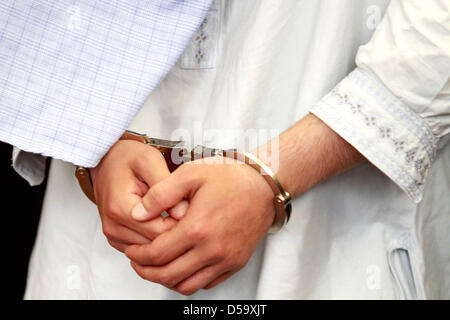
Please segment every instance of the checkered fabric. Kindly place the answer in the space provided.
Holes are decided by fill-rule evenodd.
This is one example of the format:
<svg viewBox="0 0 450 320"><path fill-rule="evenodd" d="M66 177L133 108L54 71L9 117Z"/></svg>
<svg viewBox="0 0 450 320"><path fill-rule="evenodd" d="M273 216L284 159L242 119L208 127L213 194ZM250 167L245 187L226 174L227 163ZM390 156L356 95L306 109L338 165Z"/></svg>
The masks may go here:
<svg viewBox="0 0 450 320"><path fill-rule="evenodd" d="M87 167L95 166L116 140L120 137L144 102L177 60L206 14L211 0L120 1L116 0L57 0L35 1L1 0L0 5L0 140L13 145L22 150L56 158Z"/></svg>

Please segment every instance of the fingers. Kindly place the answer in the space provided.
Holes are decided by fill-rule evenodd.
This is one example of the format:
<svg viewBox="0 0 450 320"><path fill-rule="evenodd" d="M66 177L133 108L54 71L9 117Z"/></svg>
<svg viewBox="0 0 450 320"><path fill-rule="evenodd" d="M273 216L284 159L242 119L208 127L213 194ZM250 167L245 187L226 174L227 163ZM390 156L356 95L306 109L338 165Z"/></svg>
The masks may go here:
<svg viewBox="0 0 450 320"><path fill-rule="evenodd" d="M141 198L148 192L149 187L170 175L164 158L160 152L156 149L134 141L118 141L102 160L99 165L91 170L96 200L102 223L104 233L112 245L119 250L125 250L123 245L148 243L161 233L171 229L176 222L173 218L162 219L141 223L132 218L132 209L136 207L142 209Z"/></svg>
<svg viewBox="0 0 450 320"><path fill-rule="evenodd" d="M149 152L155 153L152 155L161 161L148 161L147 157L138 158L130 165L134 173L138 178L143 180L148 186L152 186L163 180L168 177L170 173L168 168L163 157L158 150L154 149L149 149ZM145 221L157 217L157 214L149 215L146 209L142 203L140 199L134 204L131 211L131 215L134 220L139 221Z"/></svg>
<svg viewBox="0 0 450 320"><path fill-rule="evenodd" d="M195 246L197 244L201 245L208 234L209 226L204 220L198 222L196 217L201 217L206 215L205 210L208 210L203 203L193 199L190 204L186 214L186 217L176 223L174 227L168 231L160 234L151 244L139 246L131 246L125 251L128 257L139 264L146 265L163 265L168 263ZM191 211L196 213L196 215L189 215Z"/></svg>
<svg viewBox="0 0 450 320"><path fill-rule="evenodd" d="M204 268L193 275L187 279L177 285L174 289L178 292L184 295L191 295L201 289L211 288L216 285L230 277L234 272L226 269L219 264Z"/></svg>
<svg viewBox="0 0 450 320"><path fill-rule="evenodd" d="M124 253L128 245L126 244L121 243L116 241L110 240L108 240L108 242L110 245L110 246L123 253Z"/></svg>
<svg viewBox="0 0 450 320"><path fill-rule="evenodd" d="M149 186L148 185L137 178L136 181L137 186L138 190L137 190L138 195L142 197L143 196L148 192L149 188Z"/></svg>
<svg viewBox="0 0 450 320"><path fill-rule="evenodd" d="M130 213L133 207L140 203L141 198L139 195L143 189L142 182L140 182L130 168L124 167L111 179L104 181L98 181L97 188L99 192L96 194L101 194L101 199L98 199L97 204L103 220L105 217L120 224L128 226L133 219L131 218Z"/></svg>
<svg viewBox="0 0 450 320"><path fill-rule="evenodd" d="M147 238L151 240L155 239L157 237L161 234L168 231L174 227L177 221L169 217L165 218L160 216L158 217L146 222L130 221L130 227L137 232ZM140 243L135 242L138 244Z"/></svg>
<svg viewBox="0 0 450 320"><path fill-rule="evenodd" d="M179 283L188 278L196 272L214 263L216 261L209 261L198 255L198 250L190 250L177 259L164 266L146 266L137 264L132 261L131 264L135 271L143 278L149 281L159 283L169 288L173 288Z"/></svg>
<svg viewBox="0 0 450 320"><path fill-rule="evenodd" d="M177 220L180 220L185 214L187 210L189 205L189 201L185 200L182 200L173 207L167 210L167 211L171 217ZM151 213L149 214L143 205L141 201L133 208L132 213L132 217L137 221L145 221L149 219L152 219L152 216L156 214L158 212Z"/></svg>
<svg viewBox="0 0 450 320"><path fill-rule="evenodd" d="M165 179L152 186L145 196L142 199L142 205L137 205L133 212L133 218L139 221L145 221L156 217L165 211L175 206L190 195L193 191L197 189L200 181L192 178L196 175L190 175L180 174L176 171ZM181 207L175 210L177 216L183 216L182 212L186 205L184 203Z"/></svg>
<svg viewBox="0 0 450 320"><path fill-rule="evenodd" d="M172 208L168 210L168 212L172 218L177 219L175 220L180 220L185 214L186 213L189 206L189 201L186 200L182 200Z"/></svg>
<svg viewBox="0 0 450 320"><path fill-rule="evenodd" d="M147 222L140 222L136 221L130 217L127 218L125 213L119 213L122 211L106 211L102 219L103 232L108 239L116 240L121 242L133 244L142 244L150 242L148 241L154 239L161 234L173 228L177 221L169 217L165 218L160 216ZM131 197L134 195L128 195Z"/></svg>
<svg viewBox="0 0 450 320"><path fill-rule="evenodd" d="M129 259L141 265L149 265L158 266L166 264L193 248L194 242L184 238L185 233L182 228L178 228L179 224L175 228L159 235L151 244L137 245L132 245L127 248L125 252Z"/></svg>
<svg viewBox="0 0 450 320"><path fill-rule="evenodd" d="M143 205L141 201L139 201L133 208L131 212L131 215L134 220L139 221L145 221L152 218L154 217L150 217L146 209Z"/></svg>
<svg viewBox="0 0 450 320"><path fill-rule="evenodd" d="M230 277L234 274L234 271L229 271L227 272L226 272L221 275L204 287L202 288L206 290L207 290L211 289L216 286L218 285Z"/></svg>
<svg viewBox="0 0 450 320"><path fill-rule="evenodd" d="M107 238L109 240L126 244L145 244L150 243L150 240L146 237L122 225L116 223L112 221L105 221L102 226L104 234Z"/></svg>
<svg viewBox="0 0 450 320"><path fill-rule="evenodd" d="M145 146L145 153L142 153L142 156L134 159L131 164L131 168L136 176L140 178L143 181L149 186L151 186L163 180L170 175L170 172L165 161L165 160L160 151L155 148L151 147Z"/></svg>

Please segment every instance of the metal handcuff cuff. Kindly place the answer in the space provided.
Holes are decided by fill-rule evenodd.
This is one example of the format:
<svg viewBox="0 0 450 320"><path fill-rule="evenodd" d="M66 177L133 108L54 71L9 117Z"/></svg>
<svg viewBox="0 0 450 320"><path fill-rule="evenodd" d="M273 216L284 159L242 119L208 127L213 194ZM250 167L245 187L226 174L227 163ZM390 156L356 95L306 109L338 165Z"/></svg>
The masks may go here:
<svg viewBox="0 0 450 320"><path fill-rule="evenodd" d="M154 147L160 151L164 157L168 166L170 173L183 163L199 159L215 156L220 156L234 159L243 162L258 171L268 183L274 193L274 197L273 201L275 209L275 215L273 223L268 232L272 234L280 230L289 220L291 213L291 197L289 193L285 191L271 169L251 153L238 153L235 149L223 150L201 146L197 146L189 152L182 141L173 141L154 138L151 138L144 134L139 134L131 131L127 131L121 136L120 140L134 140ZM92 202L96 203L91 179L89 169L77 165L75 174L83 192Z"/></svg>

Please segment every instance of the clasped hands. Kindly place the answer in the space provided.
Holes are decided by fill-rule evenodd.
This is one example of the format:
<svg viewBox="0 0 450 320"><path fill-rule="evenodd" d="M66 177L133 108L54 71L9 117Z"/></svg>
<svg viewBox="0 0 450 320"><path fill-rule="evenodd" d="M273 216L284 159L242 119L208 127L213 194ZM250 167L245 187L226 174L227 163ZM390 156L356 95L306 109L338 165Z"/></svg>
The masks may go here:
<svg viewBox="0 0 450 320"><path fill-rule="evenodd" d="M157 283L185 295L190 295L201 289L211 289L244 267L274 220L273 193L266 181L256 170L243 163L235 162L231 164L220 157L207 158L183 164L170 174L162 154L156 148L131 140L117 141L97 167L91 169L91 175L104 233L110 245L116 249L125 253L136 273L144 279ZM163 212L169 213L168 217L161 217Z"/></svg>

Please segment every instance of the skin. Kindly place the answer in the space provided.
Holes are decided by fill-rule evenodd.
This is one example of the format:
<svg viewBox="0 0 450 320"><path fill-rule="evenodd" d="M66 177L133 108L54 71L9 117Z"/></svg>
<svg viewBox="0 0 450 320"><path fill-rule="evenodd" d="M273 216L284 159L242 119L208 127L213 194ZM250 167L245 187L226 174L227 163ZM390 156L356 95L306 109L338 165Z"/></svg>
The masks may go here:
<svg viewBox="0 0 450 320"><path fill-rule="evenodd" d="M217 157L184 164L171 174L164 173L144 180L150 188L146 193L143 188L133 200L124 200L120 213L136 221L124 220L122 224L137 234L144 235L153 242L133 242L131 238L126 239L120 249L124 249L135 271L144 279L161 284L184 295L190 295L201 289L213 288L245 266L257 246L264 237L274 218L273 193L265 180L256 170L245 164L238 162L231 164ZM365 160L356 150L314 115L310 114L279 136L279 170L275 173L284 187L294 198L320 182L355 166ZM104 201L99 209L102 217L102 208L119 199L105 194L110 191L104 185L109 184L116 196L124 198L127 194L120 195L117 190L123 189L116 180L113 184L110 176L101 182L96 180L96 192ZM179 221L171 220L167 223L159 217L162 212L177 205L184 202L183 210L177 210ZM270 143L252 152L270 166L270 153L277 150L270 150ZM103 175L109 175L112 167L122 153L114 153L102 166L112 161L103 171ZM125 176L121 182L127 184ZM268 154L259 152L266 149ZM147 170L143 166L139 172Z"/></svg>
<svg viewBox="0 0 450 320"><path fill-rule="evenodd" d="M176 221L172 218L164 219L160 216L147 222L139 222L131 216L131 209L137 205L152 185L168 177L170 173L163 157L159 151L135 141L126 141L118 141L103 158L97 167L91 168L90 172L94 187L95 196L102 223L103 232L111 246L122 252L131 244L142 244L149 243L158 235L174 226ZM151 170L148 169L151 163Z"/></svg>
<svg viewBox="0 0 450 320"><path fill-rule="evenodd" d="M184 199L189 199L190 204L186 214L173 229L157 237L151 246L141 245L130 246L125 252L132 261L132 266L141 277L150 281L159 283L186 295L192 294L199 289L206 287L220 276L223 280L244 266L272 223L274 217L273 194L269 186L258 172L243 163L226 164L219 158L212 158L205 161L195 161L184 165L178 169L169 177L151 188L143 199L143 203L152 216L158 215L166 207L170 207Z"/></svg>

